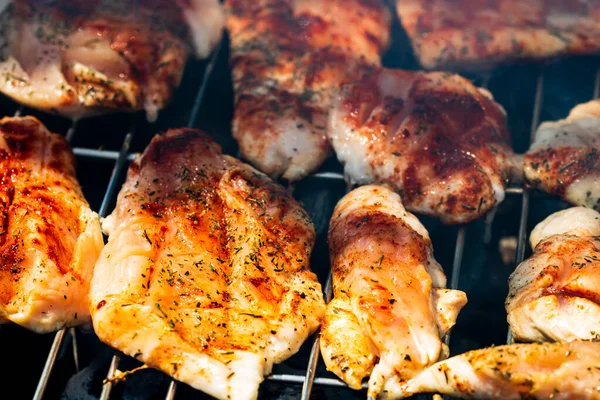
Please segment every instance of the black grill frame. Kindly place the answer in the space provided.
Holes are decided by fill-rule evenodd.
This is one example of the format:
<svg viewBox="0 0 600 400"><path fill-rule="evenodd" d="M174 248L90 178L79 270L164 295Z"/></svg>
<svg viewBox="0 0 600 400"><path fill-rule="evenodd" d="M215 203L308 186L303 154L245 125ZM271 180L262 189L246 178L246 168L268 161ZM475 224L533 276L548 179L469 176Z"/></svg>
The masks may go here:
<svg viewBox="0 0 600 400"><path fill-rule="evenodd" d="M227 66L228 42L226 36L207 61L193 63L187 66L186 75L201 76L192 100L189 104L185 123L172 126L202 127L217 139L228 153L240 156L235 144L228 134L224 133L227 123L214 125L211 121L213 109L221 107L226 109L219 118L223 120L229 119L231 114L231 85ZM106 182L82 182L83 186L91 185L107 188L103 191L102 200L97 210L100 217L105 217L111 210L129 164L143 148L153 133L164 130L165 126L147 124L141 115L135 114L123 118L129 122L124 130L122 120L116 118L120 126L119 132L125 133L119 147L101 148L93 145L74 145L73 151L79 162L103 160L112 164L110 176ZM555 75L554 67L568 61L555 60L540 64L502 68L495 71L466 75L483 87L492 87L494 82L501 86L503 80L511 79L511 74L524 68L534 76L533 101L528 132L512 132L513 139L523 151L531 141L536 128L543 119L545 85L547 75ZM296 385L301 399L309 399L314 387L328 387L341 391L333 393L350 393L345 384L330 374L323 373L323 363L319 358L318 333L304 345L305 368L295 371L277 370L265 379L269 381ZM508 187L506 202L512 202L512 209L507 213L518 220L517 239L516 259L510 270L524 259L527 253L527 234L532 222L548 215L549 211L542 212L531 218L532 202L550 202L551 206L544 206L544 210L555 210L568 206L558 200L541 195L521 186ZM452 227L441 227L428 219L426 225L432 225L448 233L453 243L453 254L444 257L452 262L443 264L452 289L462 289L461 270L464 263L466 245L471 245L466 231L471 230L482 233L480 242L488 244L494 235L495 210L481 220L470 224ZM40 375L33 398L37 400L42 400L50 383L57 358L63 357L69 341L73 347L75 371L79 369L78 329L71 328L62 330L54 334L42 371L25 371L29 375ZM68 141L72 144L85 133L81 122L70 123L63 119L19 107L5 98L0 104L7 104L6 110L16 109L15 115L35 114L44 122L48 121L61 127L58 131L64 133ZM395 23L393 32L398 41L384 59L384 66L417 69L416 64L404 37ZM326 186L332 185L345 186L341 167L333 160L326 163L324 167L306 180L319 181ZM593 83L588 81L593 90L590 97L598 98L600 93L600 61L594 57L576 57L573 62L594 67ZM164 395L150 394L148 398L175 399L178 387L187 386L171 380ZM122 355L115 352L107 371L107 378L112 377L120 364ZM320 272L319 278L323 282L327 300L331 297L331 276ZM112 386L121 384L105 383L98 397L103 400L111 398ZM349 188L338 190L328 198L330 209ZM229 104L209 104L210 100L215 98L216 93L228 100ZM579 95L567 102L571 106L586 100ZM328 271L328 262L321 253L318 263ZM139 130L146 130L136 148L133 140L138 137ZM178 113L174 106L169 106L163 113ZM5 329L22 329L14 326L2 326L0 330L0 337ZM565 79L564 90L569 91L569 79ZM555 115L556 119L564 117L567 106L562 109L564 115ZM451 347L452 354L462 350ZM433 241L434 251L440 242ZM510 331L506 342L512 342ZM445 339L449 345L451 338L449 334ZM458 325L467 323L459 318ZM505 105L511 119L511 109ZM317 397L329 395L318 392ZM101 118L112 119L116 117L107 116ZM364 390L357 395L365 396ZM303 184L298 184L292 191Z"/></svg>

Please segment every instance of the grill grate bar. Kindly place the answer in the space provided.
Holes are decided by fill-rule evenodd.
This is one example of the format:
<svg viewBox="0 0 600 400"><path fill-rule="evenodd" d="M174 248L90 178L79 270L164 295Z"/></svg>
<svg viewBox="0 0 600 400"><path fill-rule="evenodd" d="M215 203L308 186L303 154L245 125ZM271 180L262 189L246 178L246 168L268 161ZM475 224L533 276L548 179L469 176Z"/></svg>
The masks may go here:
<svg viewBox="0 0 600 400"><path fill-rule="evenodd" d="M529 204L530 194L528 188L524 184L522 194L521 212L520 215L518 237L515 264L516 265L520 264L524 258L527 245L527 221L529 213ZM544 75L542 70L538 76L535 95L535 100L531 124L529 141L532 143L535 137L535 132L538 126L543 100ZM514 343L514 339L511 331L509 327L507 335L507 343L510 344Z"/></svg>
<svg viewBox="0 0 600 400"><path fill-rule="evenodd" d="M166 396L165 400L174 400L176 392L177 384L178 383L174 380L171 380Z"/></svg>
<svg viewBox="0 0 600 400"><path fill-rule="evenodd" d="M118 367L120 361L120 357L116 352L112 358L107 374L107 379L103 385L102 390L100 397L100 400L107 400L109 399L113 384L110 380L114 377Z"/></svg>
<svg viewBox="0 0 600 400"><path fill-rule="evenodd" d="M201 84L196 95L194 103L190 115L187 126L189 128L193 128L197 119L197 116L202 104L204 97L205 92L211 75L217 62L218 58L223 41L216 46L214 51L209 61L206 66L203 76Z"/></svg>
<svg viewBox="0 0 600 400"><path fill-rule="evenodd" d="M310 177L322 179L331 180L341 181L345 180L343 173L331 172L319 172L314 174L310 175ZM505 194L514 195L521 195L523 192L523 188L520 186L512 186L505 189ZM239 159L239 154L238 157Z"/></svg>
<svg viewBox="0 0 600 400"><path fill-rule="evenodd" d="M452 276L450 285L450 289L457 290L459 285L459 280L465 244L466 229L466 225L461 225L459 229L457 234L456 243L452 268ZM449 331L444 338L444 343L448 346L450 345L451 331Z"/></svg>
<svg viewBox="0 0 600 400"><path fill-rule="evenodd" d="M303 384L301 396L301 400L309 400L313 385L316 378L316 370L320 353L320 330L315 335L307 367L307 371L302 382ZM325 288L325 300L327 304L332 298L332 274L329 272ZM344 385L346 385L343 382L339 381Z"/></svg>
<svg viewBox="0 0 600 400"><path fill-rule="evenodd" d="M73 357L75 366L75 370L77 373L80 371L79 356L77 341L77 333L76 329L73 327L69 329L69 331L72 341Z"/></svg>
<svg viewBox="0 0 600 400"><path fill-rule="evenodd" d="M71 125L67 131L66 136L66 141L69 143L71 143L74 136L75 135L78 122L78 120L73 120L71 124Z"/></svg>
<svg viewBox="0 0 600 400"><path fill-rule="evenodd" d="M73 152L75 155L92 159L101 159L112 160L116 161L119 157L119 151L103 150L93 149L77 147L73 147ZM126 161L133 161L138 155L134 153L130 153L126 155Z"/></svg>
<svg viewBox="0 0 600 400"><path fill-rule="evenodd" d="M301 400L309 400L313 385L314 385L316 374L316 369L320 353L320 328L315 335L306 371L303 381L303 385L301 395ZM330 269L327 280L325 290L325 302L329 303L333 297L332 288L332 273ZM354 187L350 184L346 184L346 194L350 192ZM301 377L303 376L299 375L297 376Z"/></svg>
<svg viewBox="0 0 600 400"><path fill-rule="evenodd" d="M43 370L35 392L32 400L41 400L49 380L50 375L56 359L67 329L62 329L56 333Z"/></svg>
<svg viewBox="0 0 600 400"><path fill-rule="evenodd" d="M273 374L266 377L266 380L279 382L290 383L296 383L301 384L305 382L305 377L301 375L289 374ZM340 380L335 378L331 378L315 377L314 384L323 386L334 387L348 387L344 382ZM366 388L365 384L362 386Z"/></svg>
<svg viewBox="0 0 600 400"><path fill-rule="evenodd" d="M112 171L107 190L100 207L98 214L100 218L106 217L108 213L108 207L113 196L116 191L118 183L118 179L126 163L128 158L127 156L133 136L133 129L132 132L126 135L119 153L119 156Z"/></svg>

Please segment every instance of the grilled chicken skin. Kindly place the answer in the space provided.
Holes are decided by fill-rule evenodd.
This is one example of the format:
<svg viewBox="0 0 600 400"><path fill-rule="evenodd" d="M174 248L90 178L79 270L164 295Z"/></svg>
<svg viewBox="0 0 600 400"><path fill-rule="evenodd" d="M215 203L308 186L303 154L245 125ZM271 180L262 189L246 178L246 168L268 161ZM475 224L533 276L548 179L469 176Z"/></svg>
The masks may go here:
<svg viewBox="0 0 600 400"><path fill-rule="evenodd" d="M289 180L298 180L317 169L331 152L326 137L327 118L332 98L341 82L346 79L358 79L369 66L380 64L380 54L387 48L389 37L390 14L381 0L262 0L258 1L228 0L226 6L228 16L227 24L231 39L231 54L230 59L235 96L235 108L231 131L239 144L242 156L267 174Z"/></svg>
<svg viewBox="0 0 600 400"><path fill-rule="evenodd" d="M600 213L584 207L574 207L553 214L536 226L531 235L531 245L534 250L534 254L518 266L509 279L509 293L506 303L509 323L516 341L568 341L576 339L600 339Z"/></svg>
<svg viewBox="0 0 600 400"><path fill-rule="evenodd" d="M398 195L385 186L367 185L356 189L348 194L337 204L330 224L329 241L333 280L334 298L328 305L321 331L321 350L327 367L354 389L360 389L362 378L369 376L369 396L400 397L402 393L401 384L418 374L422 369L447 356L448 350L441 339L455 323L458 313L467 302L466 295L460 291L445 289L446 277L434 257L428 233L416 217L405 210Z"/></svg>
<svg viewBox="0 0 600 400"><path fill-rule="evenodd" d="M130 166L126 182L119 194L115 211L103 222L103 228L110 238L95 267L90 294L90 304L95 331L101 340L131 356L219 399L256 399L259 384L275 363L282 361L297 351L302 343L320 324L325 308L320 284L309 268L309 258L315 238L314 228L308 215L286 191L261 173L233 158L221 154L219 146L201 132L189 129L173 130L154 138L142 156Z"/></svg>
<svg viewBox="0 0 600 400"><path fill-rule="evenodd" d="M518 344L500 346L472 351L445 360L431 366L406 385L406 394L422 393L437 393L460 398L517 400L522 399L578 399L583 400L600 399L600 342L576 341L568 343Z"/></svg>
<svg viewBox="0 0 600 400"><path fill-rule="evenodd" d="M509 0L397 0L397 14L411 41L413 49L422 66L427 69L454 68L462 69L491 68L502 62L531 59L543 59L568 54L597 53L600 49L600 4L597 0L535 0L531 1Z"/></svg>
<svg viewBox="0 0 600 400"><path fill-rule="evenodd" d="M381 69L368 75L360 82L344 84L335 100L329 120L329 136L337 156L345 168L346 179L354 184L387 183L400 193L404 204L409 211L440 217L445 223L465 223L480 217L504 199L504 189L514 168L504 112L486 90L478 88L462 77L446 73L428 73L398 70Z"/></svg>
<svg viewBox="0 0 600 400"><path fill-rule="evenodd" d="M553 122L545 122L540 125L535 134L535 140L524 159L524 175L526 180L532 187L560 197L571 204L584 206L600 210L600 100L594 100L587 103L581 104L573 108L566 119Z"/></svg>
<svg viewBox="0 0 600 400"><path fill-rule="evenodd" d="M125 2L114 0L59 0L55 1L15 0L11 12L4 16L3 45L0 49L0 91L27 106L76 118L114 110L127 111L145 109L150 120L155 119L158 111L169 102L175 89L179 85L186 60L190 54L205 58L221 36L224 19L218 0L191 0L172 2L164 0L137 0Z"/></svg>
<svg viewBox="0 0 600 400"><path fill-rule="evenodd" d="M20 118L4 118L0 120L0 311L0 323L13 322L39 333L51 332L65 327L89 323L88 291L94 265L104 245L97 214L91 210L82 193L75 176L74 156L63 137L50 132L34 117Z"/></svg>

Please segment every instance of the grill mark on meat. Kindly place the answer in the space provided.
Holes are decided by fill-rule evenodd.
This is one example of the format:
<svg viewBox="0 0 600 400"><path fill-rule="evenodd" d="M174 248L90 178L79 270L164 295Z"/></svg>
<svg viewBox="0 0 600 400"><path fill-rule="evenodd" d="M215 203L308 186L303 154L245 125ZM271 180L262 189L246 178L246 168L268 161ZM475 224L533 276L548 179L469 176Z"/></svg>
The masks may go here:
<svg viewBox="0 0 600 400"><path fill-rule="evenodd" d="M497 106L475 88L467 90L456 89L456 83L445 88L441 80L452 79L450 74L439 74L434 76L418 72L400 72L402 81L406 80L405 98L401 93L387 96L386 91L394 90L386 87L386 82L376 73L351 86L349 91L343 98L342 106L347 112L344 119L355 130L361 130L360 136L365 137L367 153L372 153L381 147L380 142L388 142L393 154L407 161L404 170L394 169L392 175L384 178L386 182L391 182L402 195L407 206L427 201L429 189L438 192L445 191L445 182L461 175L463 189L455 195L448 195L438 206L448 213L479 212L482 206L488 207L490 203L486 198L493 190L490 180L482 165L501 175L501 180L506 181L509 175L505 168L499 168L498 161L505 151L510 151L505 117ZM383 157L369 157L369 164L373 171L378 171L387 160ZM485 159L487 164L482 164L480 159Z"/></svg>

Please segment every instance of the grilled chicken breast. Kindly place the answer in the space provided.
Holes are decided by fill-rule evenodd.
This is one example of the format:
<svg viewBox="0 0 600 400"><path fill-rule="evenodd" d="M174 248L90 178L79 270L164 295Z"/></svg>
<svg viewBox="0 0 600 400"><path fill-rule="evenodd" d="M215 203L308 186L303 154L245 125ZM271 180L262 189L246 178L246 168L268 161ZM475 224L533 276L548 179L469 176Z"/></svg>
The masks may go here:
<svg viewBox="0 0 600 400"><path fill-rule="evenodd" d="M568 341L576 339L600 339L600 213L584 207L576 207L554 213L536 226L531 235L531 245L534 250L534 254L518 266L509 279L509 293L506 303L509 323L515 339L521 341Z"/></svg>
<svg viewBox="0 0 600 400"><path fill-rule="evenodd" d="M600 399L600 342L577 341L568 343L520 344L506 345L472 351L442 361L428 368L406 385L406 393L438 393L460 398L517 400L522 399Z"/></svg>
<svg viewBox="0 0 600 400"><path fill-rule="evenodd" d="M596 0L536 0L532 1L504 0L481 1L475 0L397 0L397 11L401 22L411 41L413 49L422 66L427 69L454 68L466 69L481 68L490 68L501 62L529 59L541 59L568 54L594 53L600 51L600 3Z"/></svg>
<svg viewBox="0 0 600 400"><path fill-rule="evenodd" d="M535 140L524 159L524 175L526 180L532 187L560 197L571 204L584 206L600 210L600 100L594 100L587 103L581 104L573 108L566 119L553 122L545 122L540 125L535 134Z"/></svg>
<svg viewBox="0 0 600 400"><path fill-rule="evenodd" d="M12 11L4 17L3 44L0 48L0 92L27 106L76 118L114 110L127 111L145 109L150 120L155 119L158 111L168 103L180 82L186 60L189 54L205 58L221 36L224 19L218 0L193 0L174 3L164 0L139 0L124 2L116 0L60 0L54 1L14 0Z"/></svg>
<svg viewBox="0 0 600 400"><path fill-rule="evenodd" d="M446 277L434 257L428 233L416 217L405 210L398 195L385 186L367 185L350 192L337 204L330 224L329 241L333 279L334 298L328 305L321 332L320 346L327 367L354 389L360 389L363 378L369 375L369 396L398 397L403 393L400 386L427 366L447 356L448 350L441 339L455 323L458 313L467 302L466 295L460 291L445 289Z"/></svg>
<svg viewBox="0 0 600 400"><path fill-rule="evenodd" d="M380 55L388 46L390 14L381 0L261 0L257 1L230 0L226 2L228 16L227 23L231 39L231 62L235 97L235 109L231 132L239 144L242 156L269 175L290 180L298 180L317 169L331 152L326 138L327 116L333 96L344 79L357 79L368 66L380 64Z"/></svg>
<svg viewBox="0 0 600 400"><path fill-rule="evenodd" d="M274 363L280 362L296 352L305 339L319 326L325 307L320 284L309 268L309 258L315 238L315 231L308 215L285 190L257 171L233 158L221 154L219 146L207 136L195 129L172 130L154 138L142 156L130 166L126 182L119 194L115 211L103 222L103 228L110 238L95 267L90 294L90 304L95 331L102 341L131 356L219 399L255 399L259 385Z"/></svg>
<svg viewBox="0 0 600 400"><path fill-rule="evenodd" d="M13 322L39 333L51 332L65 327L89 323L88 291L94 265L104 245L97 214L91 210L82 193L75 176L74 156L63 137L50 132L34 117L20 118L2 118L0 124L0 323Z"/></svg>
<svg viewBox="0 0 600 400"><path fill-rule="evenodd" d="M514 168L504 112L486 90L476 87L467 80L457 75L382 69L365 76L360 82L345 84L336 98L329 119L329 137L339 160L344 166L347 180L354 184L387 183L400 193L404 204L409 211L440 217L445 223L465 223L480 217L504 199L504 189Z"/></svg>

